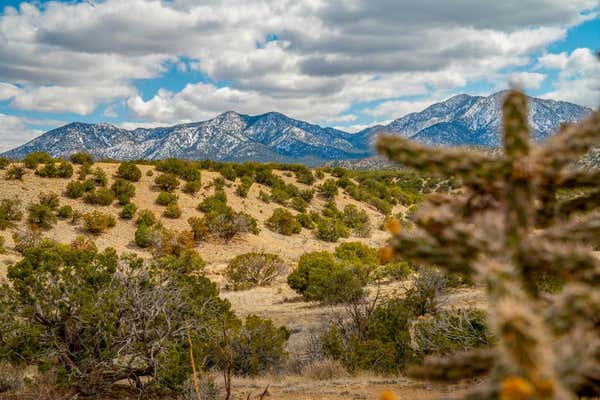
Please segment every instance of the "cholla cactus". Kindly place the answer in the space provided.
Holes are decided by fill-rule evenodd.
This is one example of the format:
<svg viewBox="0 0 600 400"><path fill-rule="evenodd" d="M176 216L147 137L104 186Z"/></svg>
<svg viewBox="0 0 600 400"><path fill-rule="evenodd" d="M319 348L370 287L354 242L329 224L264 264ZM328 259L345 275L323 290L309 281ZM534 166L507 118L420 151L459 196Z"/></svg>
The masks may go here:
<svg viewBox="0 0 600 400"><path fill-rule="evenodd" d="M503 106L504 138L504 155L496 157L474 151L426 147L395 136L382 136L378 142L378 150L395 162L423 171L462 179L465 188L463 194L430 198L415 217L416 229L407 232L394 227L388 253L417 262L437 265L447 270L474 277L487 291L489 321L497 336L494 348L457 354L445 359L431 359L413 371L416 375L433 379L453 380L490 373L487 386L468 396L479 399L567 399L576 396L599 396L600 389L600 259L594 255L591 243L598 243L600 234L600 202L600 172L574 170L569 166L594 146L600 145L600 112L596 112L580 124L564 127L543 145L534 146L530 143L526 97L518 91L508 93ZM566 284L556 296L540 293L539 281L544 276L560 277ZM561 201L563 189L582 189L579 196Z"/></svg>

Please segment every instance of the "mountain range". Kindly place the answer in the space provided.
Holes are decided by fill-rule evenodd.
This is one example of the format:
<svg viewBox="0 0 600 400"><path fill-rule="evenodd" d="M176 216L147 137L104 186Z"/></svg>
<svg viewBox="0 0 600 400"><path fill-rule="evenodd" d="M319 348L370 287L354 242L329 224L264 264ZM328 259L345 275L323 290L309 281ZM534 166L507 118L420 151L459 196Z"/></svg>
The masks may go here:
<svg viewBox="0 0 600 400"><path fill-rule="evenodd" d="M461 146L470 145L494 147L500 144L501 104L506 92L498 92L486 97L462 94L432 105L420 112L408 114L385 125L377 125L355 133L350 133L297 120L276 112L250 116L228 111L210 120L167 127L128 130L104 123L91 124L76 122L49 131L21 146L6 152L2 156L18 159L33 151L45 151L56 157L65 157L77 151L86 151L98 158L110 158L120 160L143 159L162 159L172 157L188 159L209 159L227 161L253 161L298 162L310 165L316 165L327 161L365 158L374 155L372 144L379 133L395 134L428 144L444 146ZM557 130L561 123L578 121L591 113L591 109L571 103L529 97L529 118L534 140L543 140Z"/></svg>

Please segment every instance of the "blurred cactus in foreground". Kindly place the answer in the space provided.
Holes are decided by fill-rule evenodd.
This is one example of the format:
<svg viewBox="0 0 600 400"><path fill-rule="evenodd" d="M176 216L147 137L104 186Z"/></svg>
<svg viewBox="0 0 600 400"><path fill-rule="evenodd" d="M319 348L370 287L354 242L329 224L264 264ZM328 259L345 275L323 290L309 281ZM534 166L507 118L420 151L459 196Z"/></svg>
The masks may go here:
<svg viewBox="0 0 600 400"><path fill-rule="evenodd" d="M394 136L382 136L377 143L378 150L397 163L422 171L462 179L464 189L461 194L431 197L415 216L416 228L410 231L395 230L391 239L389 253L418 263L435 265L473 278L486 289L489 322L497 337L496 345L490 349L453 354L448 358L428 358L424 365L413 369L413 375L434 380L453 380L488 375L487 384L466 397L472 399L569 399L578 396L600 396L600 260L592 250L600 241L600 172L575 170L570 166L591 148L600 145L600 112L596 112L578 125L564 126L543 145L532 145L527 120L527 97L518 91L511 91L503 104L504 152L499 158L470 150L431 148ZM549 295L541 291L541 281L555 279L565 284L557 294Z"/></svg>

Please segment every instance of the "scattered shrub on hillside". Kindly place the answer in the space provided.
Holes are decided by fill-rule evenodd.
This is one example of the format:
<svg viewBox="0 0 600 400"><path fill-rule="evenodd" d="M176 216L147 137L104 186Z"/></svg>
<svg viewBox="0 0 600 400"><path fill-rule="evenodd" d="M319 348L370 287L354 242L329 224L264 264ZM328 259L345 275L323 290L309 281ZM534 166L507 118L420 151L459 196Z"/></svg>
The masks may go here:
<svg viewBox="0 0 600 400"><path fill-rule="evenodd" d="M317 230L316 235L318 239L328 242L337 242L341 238L345 238L349 237L349 232L345 225L340 219L324 218L320 218L317 222Z"/></svg>
<svg viewBox="0 0 600 400"><path fill-rule="evenodd" d="M150 177L154 175L154 171L150 169L150 171L149 169L146 173L146 176Z"/></svg>
<svg viewBox="0 0 600 400"><path fill-rule="evenodd" d="M290 201L289 206L295 210L301 213L306 211L308 204L305 200L300 197L293 197Z"/></svg>
<svg viewBox="0 0 600 400"><path fill-rule="evenodd" d="M195 166L193 162L184 160L171 158L158 162L156 168L158 171L175 175L188 182L195 181L201 182L201 173L199 169Z"/></svg>
<svg viewBox="0 0 600 400"><path fill-rule="evenodd" d="M53 225L57 222L57 218L56 214L54 210L48 206L40 203L34 203L29 206L29 212L27 221L30 227L46 230L51 229Z"/></svg>
<svg viewBox="0 0 600 400"><path fill-rule="evenodd" d="M354 268L346 266L336 260L330 252L318 252L306 253L300 259L296 268L288 277L288 285L303 297L307 301L319 301L326 304L331 304L344 303L356 300L364 296L365 292L364 287L366 283L364 275Z"/></svg>
<svg viewBox="0 0 600 400"><path fill-rule="evenodd" d="M227 243L237 235L243 233L247 233L258 234L259 232L256 219L245 213L235 212L229 206L223 213L215 212L209 212L202 218L193 217L188 220L196 240L204 240L210 237L224 239Z"/></svg>
<svg viewBox="0 0 600 400"><path fill-rule="evenodd" d="M127 203L129 204L124 205L119 215L121 219L131 219L134 217L137 210L137 206L136 205L132 203Z"/></svg>
<svg viewBox="0 0 600 400"><path fill-rule="evenodd" d="M136 245L142 248L150 248L153 244L157 242L160 236L158 231L155 227L144 224L139 224L136 229L135 233L134 238Z"/></svg>
<svg viewBox="0 0 600 400"><path fill-rule="evenodd" d="M92 179L96 186L99 186L104 187L107 185L108 181L107 175L103 169L99 167L96 167L92 172Z"/></svg>
<svg viewBox="0 0 600 400"><path fill-rule="evenodd" d="M136 193L135 187L131 182L123 178L117 178L111 186L111 189L117 198L119 204L124 205L128 204L130 202L131 198L135 196L135 191Z"/></svg>
<svg viewBox="0 0 600 400"><path fill-rule="evenodd" d="M0 254L4 254L6 253L5 242L6 242L4 237L2 236L0 236ZM0 391L1 393L1 389Z"/></svg>
<svg viewBox="0 0 600 400"><path fill-rule="evenodd" d="M193 195L200 191L201 187L202 187L201 182L200 180L195 180L191 181L187 181L184 185L182 189L183 192L189 194Z"/></svg>
<svg viewBox="0 0 600 400"><path fill-rule="evenodd" d="M293 214L287 210L282 208L278 208L273 211L272 216L268 218L265 224L271 231L279 233L283 235L289 236L293 234L300 233L302 227Z"/></svg>
<svg viewBox="0 0 600 400"><path fill-rule="evenodd" d="M376 274L376 279L382 279L401 280L405 279L412 273L412 269L408 263L404 261L395 261L393 262L389 262L383 265L377 269Z"/></svg>
<svg viewBox="0 0 600 400"><path fill-rule="evenodd" d="M36 170L35 174L41 177L48 178L70 178L73 174L73 168L71 164L66 161L61 160L57 167L54 161L50 163L45 164L42 168Z"/></svg>
<svg viewBox="0 0 600 400"><path fill-rule="evenodd" d="M33 152L26 155L23 160L23 165L27 168L32 170L37 168L39 164L49 164L54 162L54 160L49 154L45 152L40 151L38 152Z"/></svg>
<svg viewBox="0 0 600 400"><path fill-rule="evenodd" d="M277 277L284 273L286 269L286 265L282 258L274 254L262 253L247 253L238 256L229 262L225 274L229 282L235 290L247 289L258 286L264 286L269 284L274 281Z"/></svg>
<svg viewBox="0 0 600 400"><path fill-rule="evenodd" d="M312 173L309 168L303 167L305 168L300 168L295 171L295 176L297 181L300 183L308 185L312 185L315 181L315 179Z"/></svg>
<svg viewBox="0 0 600 400"><path fill-rule="evenodd" d="M353 205L345 205L343 212L343 221L346 227L353 230L356 236L363 237L369 237L371 230L371 226L370 221L368 215L365 210L359 210L357 206Z"/></svg>
<svg viewBox="0 0 600 400"><path fill-rule="evenodd" d="M114 217L110 214L104 213L95 210L91 212L83 214L82 217L84 221L84 229L88 232L94 234L99 234L105 231L106 229L114 227L116 225L116 221Z"/></svg>
<svg viewBox="0 0 600 400"><path fill-rule="evenodd" d="M82 197L84 193L94 190L95 186L94 182L91 180L87 180L82 182L80 181L71 181L67 184L65 193L67 197L74 199Z"/></svg>
<svg viewBox="0 0 600 400"><path fill-rule="evenodd" d="M50 208L50 209L54 211L57 210L60 204L60 200L58 195L56 193L52 192L49 192L45 193L40 193L38 197L39 201L39 203Z"/></svg>
<svg viewBox="0 0 600 400"><path fill-rule="evenodd" d="M4 230L10 228L14 228L18 221L22 220L23 216L23 212L21 211L20 202L18 199L11 199L5 198L0 201L0 230Z"/></svg>
<svg viewBox="0 0 600 400"><path fill-rule="evenodd" d="M168 173L164 173L166 174L162 174L155 178L155 184L162 190L168 192L172 192L179 187L180 183L175 175Z"/></svg>
<svg viewBox="0 0 600 400"><path fill-rule="evenodd" d="M95 189L87 193L84 197L84 201L89 204L105 206L109 206L113 203L115 199L115 195L113 191L107 188L100 187L102 188Z"/></svg>
<svg viewBox="0 0 600 400"><path fill-rule="evenodd" d="M141 179L142 173L138 166L133 162L122 162L119 166L117 172L117 176L128 181L133 182L137 182Z"/></svg>
<svg viewBox="0 0 600 400"><path fill-rule="evenodd" d="M6 168L11 162L10 159L9 159L5 157L0 157L0 170L2 170Z"/></svg>
<svg viewBox="0 0 600 400"><path fill-rule="evenodd" d="M240 178L240 182L236 187L236 194L242 198L246 198L251 187L253 183L253 181L251 177L247 176L243 176Z"/></svg>
<svg viewBox="0 0 600 400"><path fill-rule="evenodd" d="M158 223L158 221L156 217L152 211L148 210L142 210L138 213L138 217L136 221L136 225L140 226L141 225L152 226Z"/></svg>
<svg viewBox="0 0 600 400"><path fill-rule="evenodd" d="M72 207L68 205L64 205L64 206L58 208L57 213L57 217L64 220L65 219L70 219L74 216L74 211Z"/></svg>
<svg viewBox="0 0 600 400"><path fill-rule="evenodd" d="M313 229L315 228L315 224L312 218L309 214L304 213L300 213L296 215L296 219L297 221L301 226L302 227L306 229Z"/></svg>
<svg viewBox="0 0 600 400"><path fill-rule="evenodd" d="M93 156L88 153L84 152L75 152L77 153L73 153L70 157L71 162L75 164L84 165L84 164L91 165L95 162Z"/></svg>
<svg viewBox="0 0 600 400"><path fill-rule="evenodd" d="M180 207L177 202L173 202L168 204L163 214L164 217L174 219L180 218L182 214L182 211Z"/></svg>
<svg viewBox="0 0 600 400"><path fill-rule="evenodd" d="M336 183L335 179L327 179L327 180L322 183L322 184L318 186L318 191L320 195L327 199L334 199L338 192L338 187Z"/></svg>
<svg viewBox="0 0 600 400"><path fill-rule="evenodd" d="M323 179L325 177L324 172L321 168L317 168L315 171L315 175L317 179Z"/></svg>
<svg viewBox="0 0 600 400"><path fill-rule="evenodd" d="M82 181L86 180L87 176L91 174L92 174L92 164L89 164L85 163L87 164L82 164L79 169L78 175L78 179L81 181Z"/></svg>
<svg viewBox="0 0 600 400"><path fill-rule="evenodd" d="M6 179L9 180L22 180L24 175L26 174L26 172L21 166L14 164L7 169L6 174Z"/></svg>
<svg viewBox="0 0 600 400"><path fill-rule="evenodd" d="M262 190L260 190L258 198L265 203L268 204L271 202L271 198L269 194L266 192Z"/></svg>
<svg viewBox="0 0 600 400"><path fill-rule="evenodd" d="M342 262L345 266L360 269L362 274L367 278L377 269L380 264L380 260L378 250L370 247L360 242L345 242L336 247L334 254L336 258Z"/></svg>
<svg viewBox="0 0 600 400"><path fill-rule="evenodd" d="M216 191L213 195L206 197L203 201L198 204L198 210L206 213L213 212L221 214L227 212L229 208L227 204L227 197L224 191Z"/></svg>
<svg viewBox="0 0 600 400"><path fill-rule="evenodd" d="M222 178L224 177L215 177L212 182L212 186L213 186L215 192L219 192L224 190L225 184L225 180Z"/></svg>
<svg viewBox="0 0 600 400"><path fill-rule="evenodd" d="M158 194L156 201L157 204L163 206L167 206L178 201L178 197L176 194L163 191Z"/></svg>

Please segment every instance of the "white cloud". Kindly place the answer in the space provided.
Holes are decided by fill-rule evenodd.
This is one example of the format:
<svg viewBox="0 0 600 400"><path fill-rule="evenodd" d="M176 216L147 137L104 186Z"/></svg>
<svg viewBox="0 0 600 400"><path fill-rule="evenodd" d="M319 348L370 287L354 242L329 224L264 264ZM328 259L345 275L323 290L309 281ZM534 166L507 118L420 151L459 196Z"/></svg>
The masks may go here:
<svg viewBox="0 0 600 400"><path fill-rule="evenodd" d="M39 135L42 131L28 128L24 120L18 117L0 113L0 152L6 151L21 144L30 140Z"/></svg>
<svg viewBox="0 0 600 400"><path fill-rule="evenodd" d="M431 98L424 100L396 100L383 102L372 108L361 110L364 114L375 117L387 116L395 118L399 118L410 113L419 112L431 105L441 100L437 98L435 100Z"/></svg>
<svg viewBox="0 0 600 400"><path fill-rule="evenodd" d="M517 72L509 75L508 79L511 85L517 88L524 89L538 89L546 78L546 75L541 73L525 72Z"/></svg>
<svg viewBox="0 0 600 400"><path fill-rule="evenodd" d="M508 0L500 2L422 0L417 4L408 0L250 0L243 2L231 0L197 2L192 0L107 0L100 2L21 4L18 9L8 7L0 20L0 81L9 82L14 88L0 88L0 97L11 98L14 107L41 111L89 114L99 106L127 96L132 116L151 122L178 122L206 118L229 109L251 113L277 110L314 121L337 121L356 102L383 100L388 104L372 110L373 116L385 116L384 107L397 107L399 114L418 104L388 103L393 99L406 96L431 96L435 92L460 88L469 82L496 74L504 68L529 64L532 53L563 37L567 28L585 19L583 11L597 5L597 0ZM154 79L165 71L170 62L179 70L198 70L214 81L227 81L230 88L206 84L190 84L177 94L162 90L146 102L131 90L133 79ZM276 41L265 40L271 34L276 34Z"/></svg>
<svg viewBox="0 0 600 400"><path fill-rule="evenodd" d="M541 97L557 100L563 100L572 102L594 108L600 106L600 61L599 63L597 57L590 49L584 48L575 49L571 54L564 53L554 54L547 54L541 57L538 62L540 68L545 68L559 70L559 78L554 84L554 89Z"/></svg>

